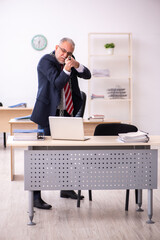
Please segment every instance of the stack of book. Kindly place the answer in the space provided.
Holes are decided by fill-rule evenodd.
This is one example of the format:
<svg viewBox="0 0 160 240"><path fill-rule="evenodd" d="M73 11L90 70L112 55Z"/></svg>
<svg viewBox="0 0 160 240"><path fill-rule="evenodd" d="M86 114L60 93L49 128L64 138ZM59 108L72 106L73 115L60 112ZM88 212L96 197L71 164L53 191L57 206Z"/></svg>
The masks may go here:
<svg viewBox="0 0 160 240"><path fill-rule="evenodd" d="M91 97L91 99L95 99L104 98L104 95L102 95L92 94Z"/></svg>
<svg viewBox="0 0 160 240"><path fill-rule="evenodd" d="M106 117L104 115L96 114L94 115L93 115L87 119L90 120L92 120L95 121L93 120L98 121L104 121L104 117Z"/></svg>
<svg viewBox="0 0 160 240"><path fill-rule="evenodd" d="M17 141L26 141L24 140L31 141L40 140L44 140L44 129L14 129L13 132L13 137L14 135L13 139Z"/></svg>
<svg viewBox="0 0 160 240"><path fill-rule="evenodd" d="M118 139L123 142L141 142L145 143L149 141L149 138L148 133L141 131L136 131L138 132L133 132L123 133L117 134L119 135Z"/></svg>

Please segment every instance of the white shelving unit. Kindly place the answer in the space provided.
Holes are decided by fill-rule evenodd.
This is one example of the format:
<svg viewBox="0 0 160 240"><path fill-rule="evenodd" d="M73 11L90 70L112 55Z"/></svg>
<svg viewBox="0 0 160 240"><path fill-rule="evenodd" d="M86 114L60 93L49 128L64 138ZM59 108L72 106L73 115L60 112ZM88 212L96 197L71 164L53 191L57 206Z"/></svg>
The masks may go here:
<svg viewBox="0 0 160 240"><path fill-rule="evenodd" d="M88 38L89 53L88 54L88 64L92 74L92 77L90 81L88 81L88 117L96 114L105 115L105 122L121 122L132 123L132 33L89 33ZM106 48L103 46L107 43L112 43L112 41L115 45L114 52L112 55L107 54ZM92 98L92 94L100 96L104 98Z"/></svg>

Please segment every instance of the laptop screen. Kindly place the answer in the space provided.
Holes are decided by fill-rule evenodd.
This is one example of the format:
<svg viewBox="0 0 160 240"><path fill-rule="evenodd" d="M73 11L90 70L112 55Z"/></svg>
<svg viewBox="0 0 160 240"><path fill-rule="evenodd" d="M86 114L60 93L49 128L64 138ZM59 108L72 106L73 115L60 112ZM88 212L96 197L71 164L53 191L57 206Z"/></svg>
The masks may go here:
<svg viewBox="0 0 160 240"><path fill-rule="evenodd" d="M52 139L69 140L85 140L84 135L83 118L79 117L69 117L49 116L49 122L51 135Z"/></svg>

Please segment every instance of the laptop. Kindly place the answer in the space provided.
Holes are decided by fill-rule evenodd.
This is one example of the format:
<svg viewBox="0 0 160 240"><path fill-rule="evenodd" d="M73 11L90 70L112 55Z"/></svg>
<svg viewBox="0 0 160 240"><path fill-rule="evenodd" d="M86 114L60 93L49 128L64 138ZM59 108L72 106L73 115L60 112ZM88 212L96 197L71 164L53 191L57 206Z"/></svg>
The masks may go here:
<svg viewBox="0 0 160 240"><path fill-rule="evenodd" d="M67 140L81 140L83 141L89 139L86 137L84 137L84 131L83 122L83 118L79 117L63 117L49 116L49 123L51 135L52 139Z"/></svg>

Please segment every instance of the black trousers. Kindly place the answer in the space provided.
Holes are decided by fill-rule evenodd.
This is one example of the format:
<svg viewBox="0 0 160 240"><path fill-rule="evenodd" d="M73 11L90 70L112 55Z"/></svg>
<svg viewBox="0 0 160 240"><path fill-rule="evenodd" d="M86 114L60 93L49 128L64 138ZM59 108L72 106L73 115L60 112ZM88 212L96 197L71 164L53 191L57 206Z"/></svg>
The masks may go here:
<svg viewBox="0 0 160 240"><path fill-rule="evenodd" d="M50 135L50 130L49 125L44 127L39 125L38 124L38 129L44 129L44 132L45 136L50 136L51 134ZM41 191L34 191L34 200L39 199L37 198L41 198ZM64 116L68 117L71 115L68 114L66 110L64 110ZM57 109L56 114L56 116L60 116L60 111L61 110Z"/></svg>

